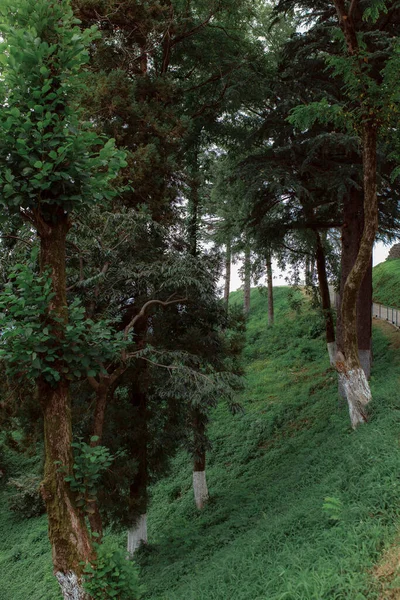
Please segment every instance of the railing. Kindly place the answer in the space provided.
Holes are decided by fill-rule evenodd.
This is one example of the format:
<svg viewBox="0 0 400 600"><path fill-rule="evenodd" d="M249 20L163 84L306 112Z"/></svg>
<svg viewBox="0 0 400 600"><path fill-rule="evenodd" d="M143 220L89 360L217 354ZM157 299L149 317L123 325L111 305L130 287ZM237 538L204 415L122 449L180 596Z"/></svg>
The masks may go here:
<svg viewBox="0 0 400 600"><path fill-rule="evenodd" d="M395 327L400 328L400 309L388 306L378 303L372 303L372 316L375 318L386 321ZM337 309L338 303L338 295L334 290L333 286L329 286L331 304L334 309Z"/></svg>
<svg viewBox="0 0 400 600"><path fill-rule="evenodd" d="M398 328L400 327L400 310L393 307L386 306L378 303L373 303L372 308L372 316L381 320L385 320L394 326Z"/></svg>

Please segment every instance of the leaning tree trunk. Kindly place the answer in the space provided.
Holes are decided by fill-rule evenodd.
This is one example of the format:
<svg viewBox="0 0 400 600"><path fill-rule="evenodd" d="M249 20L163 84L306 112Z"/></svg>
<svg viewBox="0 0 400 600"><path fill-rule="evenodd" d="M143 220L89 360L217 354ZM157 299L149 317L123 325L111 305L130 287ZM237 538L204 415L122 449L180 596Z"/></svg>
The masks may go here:
<svg viewBox="0 0 400 600"><path fill-rule="evenodd" d="M373 246L378 226L378 212L376 174L376 157L377 129L374 123L366 120L363 125L363 166L364 188L364 227L359 249L354 265L345 282L341 306L341 318L342 334L338 350L336 364L341 384L343 388L348 402L351 422L353 428L367 420L366 411L366 405L371 401L371 394L367 378L360 364L358 353L357 326L357 300L360 287L369 267L371 259Z"/></svg>
<svg viewBox="0 0 400 600"><path fill-rule="evenodd" d="M225 263L225 277L224 298L224 302L227 310L229 303L230 283L231 275L231 241L229 238L226 244Z"/></svg>
<svg viewBox="0 0 400 600"><path fill-rule="evenodd" d="M250 247L248 244L245 249L244 266L244 311L245 315L248 315L250 308L251 283L251 256Z"/></svg>
<svg viewBox="0 0 400 600"><path fill-rule="evenodd" d="M194 497L196 506L199 510L203 509L208 500L209 496L206 478L206 460L205 437L206 423L205 425L204 417L197 408L195 409L193 418L194 440L194 446L195 450L193 468L193 483Z"/></svg>
<svg viewBox="0 0 400 600"><path fill-rule="evenodd" d="M41 377L38 382L38 395L44 418L44 443L45 459L44 476L41 489L48 517L49 537L52 548L52 556L55 575L61 587L64 600L83 600L86 596L81 585L82 563L87 563L93 556L90 538L83 516L75 505L74 498L65 477L72 474L73 467L71 409L69 391L69 383L60 372L60 380L52 386ZM68 219L60 209L54 216L54 222L46 223L42 221L39 229L40 241L40 265L42 273L48 270L52 281L54 296L51 301L47 322L51 328L53 335L61 338L68 318L66 295L65 244L68 227ZM59 365L55 362L53 367L57 369Z"/></svg>
<svg viewBox="0 0 400 600"><path fill-rule="evenodd" d="M337 338L339 344L342 337L342 325L340 313L341 299L345 282L353 266L357 256L364 227L364 195L362 190L353 188L350 193L348 200L344 205L342 237L341 278L340 286L341 292L338 297L339 303L338 307ZM371 368L372 306L372 257L360 288L357 301L357 333L359 361L369 379Z"/></svg>
<svg viewBox="0 0 400 600"><path fill-rule="evenodd" d="M273 287L273 283L272 262L271 253L268 251L266 260L267 276L267 282L268 304L268 322L269 326L273 326L274 322L274 310Z"/></svg>
<svg viewBox="0 0 400 600"><path fill-rule="evenodd" d="M317 230L315 230L316 242L316 250L315 255L321 301L325 322L327 349L331 365L335 366L336 350L335 331L332 311L330 297L326 268L326 262L324 249L320 234Z"/></svg>

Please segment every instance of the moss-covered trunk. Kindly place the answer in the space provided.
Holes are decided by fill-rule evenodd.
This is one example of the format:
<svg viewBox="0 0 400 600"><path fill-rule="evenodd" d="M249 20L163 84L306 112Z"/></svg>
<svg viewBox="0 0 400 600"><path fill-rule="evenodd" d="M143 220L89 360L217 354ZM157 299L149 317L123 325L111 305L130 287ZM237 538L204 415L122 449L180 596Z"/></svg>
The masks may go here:
<svg viewBox="0 0 400 600"><path fill-rule="evenodd" d="M354 265L345 282L341 306L341 312L342 334L337 356L336 365L348 402L352 428L367 420L365 407L371 399L371 394L368 382L359 360L357 333L357 299L361 285L370 264L373 246L378 226L378 211L376 173L376 161L377 129L373 122L366 120L363 126L363 146L364 208L364 227L359 249Z"/></svg>
<svg viewBox="0 0 400 600"><path fill-rule="evenodd" d="M64 476L72 473L73 459L71 446L72 438L71 411L68 381L60 374L60 380L52 386L41 377L38 382L38 395L44 419L45 470L41 489L48 516L49 532L55 574L61 586L64 598L68 600L72 598L79 600L86 597L80 585L80 578L82 571L82 562L88 561L93 555L89 536L83 517L75 505L73 495ZM40 251L40 266L42 272L48 270L52 280L54 296L49 307L49 320L53 335L61 337L68 318L66 295L65 244L68 227L68 218L60 209L48 222L42 222L39 231L41 244ZM58 365L54 363L56 370Z"/></svg>

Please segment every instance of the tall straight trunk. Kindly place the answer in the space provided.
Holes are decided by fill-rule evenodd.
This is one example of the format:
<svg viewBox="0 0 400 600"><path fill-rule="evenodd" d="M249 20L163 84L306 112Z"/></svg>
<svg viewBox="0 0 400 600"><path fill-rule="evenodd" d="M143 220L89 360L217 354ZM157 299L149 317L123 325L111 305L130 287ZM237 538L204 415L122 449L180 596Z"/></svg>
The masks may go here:
<svg viewBox="0 0 400 600"><path fill-rule="evenodd" d="M266 258L267 280L268 305L268 322L269 326L273 326L274 322L274 310L273 287L273 280L272 263L272 259L271 254L269 251Z"/></svg>
<svg viewBox="0 0 400 600"><path fill-rule="evenodd" d="M192 256L197 256L198 246L199 208L199 182L198 157L196 152L194 159L194 165L193 172L191 177L190 192L188 206L189 215L188 218L188 229L189 251Z"/></svg>
<svg viewBox="0 0 400 600"><path fill-rule="evenodd" d="M244 264L244 312L247 316L250 310L250 305L251 283L251 257L250 246L246 245L245 251Z"/></svg>
<svg viewBox="0 0 400 600"><path fill-rule="evenodd" d="M136 425L140 428L140 433L135 441L134 446L132 450L138 464L138 470L130 486L130 501L135 510L136 515L127 533L127 551L132 556L139 546L148 542L147 529L147 498L148 494L147 490L148 480L147 451L148 434L147 427L147 395L145 390L141 389L139 381L135 380L132 384L130 398L131 405L136 408ZM144 365L139 371L147 369Z"/></svg>
<svg viewBox="0 0 400 600"><path fill-rule="evenodd" d="M52 386L42 378L37 381L38 395L44 418L44 443L45 457L44 478L40 488L46 507L54 571L61 588L64 600L80 600L86 597L81 585L82 565L94 557L89 534L83 516L76 506L73 495L65 479L66 475L71 475L73 466L71 409L69 391L69 382L61 375L60 380ZM54 296L51 302L48 320L55 336L62 337L68 317L66 293L65 250L66 235L69 227L67 216L60 210L53 215L55 222L47 223L42 222L39 229L40 243L40 265L42 273L48 270L52 281ZM56 370L58 365L54 363Z"/></svg>
<svg viewBox="0 0 400 600"><path fill-rule="evenodd" d="M370 265L373 246L378 226L378 213L376 169L377 128L373 122L365 120L363 124L363 138L362 142L363 156L364 212L364 227L359 249L354 265L345 282L341 306L341 318L342 334L338 351L336 365L348 403L351 423L353 428L367 420L366 411L366 405L371 401L371 394L367 378L360 364L358 353L357 326L357 302L359 290Z"/></svg>
<svg viewBox="0 0 400 600"><path fill-rule="evenodd" d="M196 506L199 510L203 509L209 497L208 489L206 479L206 462L205 439L205 435L206 427L204 417L198 409L194 409L193 418L194 440L194 446L195 450L193 466L193 483L194 497Z"/></svg>
<svg viewBox="0 0 400 600"><path fill-rule="evenodd" d="M102 441L107 400L110 382L108 378L101 378L100 382L96 390L96 401L92 437L98 438L91 441L90 445L93 447L100 445ZM91 532L97 534L97 542L100 543L103 535L102 519L97 500L96 502L92 502L90 507L91 511L88 516Z"/></svg>
<svg viewBox="0 0 400 600"><path fill-rule="evenodd" d="M333 317L331 306L330 296L326 268L326 261L324 249L320 234L317 229L315 230L316 244L316 249L315 256L321 301L325 321L326 337L326 341L330 362L334 367L335 363L336 352L335 333Z"/></svg>
<svg viewBox="0 0 400 600"><path fill-rule="evenodd" d="M225 277L224 298L224 302L226 306L226 309L228 309L229 301L230 286L231 272L231 241L229 237L226 244L225 263Z"/></svg>

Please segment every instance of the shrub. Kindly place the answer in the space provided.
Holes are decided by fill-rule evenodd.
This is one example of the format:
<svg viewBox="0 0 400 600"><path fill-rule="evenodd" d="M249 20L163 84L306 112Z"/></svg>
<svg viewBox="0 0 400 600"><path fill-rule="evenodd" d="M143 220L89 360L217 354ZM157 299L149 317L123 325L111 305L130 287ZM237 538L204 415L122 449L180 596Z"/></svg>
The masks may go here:
<svg viewBox="0 0 400 600"><path fill-rule="evenodd" d="M84 575L84 588L94 600L107 600L111 599L126 600L138 600L141 596L143 590L139 584L138 572L136 566L132 562L127 560L126 553L119 548L113 543L107 540L100 545L95 545L97 552L96 560L91 564L86 565Z"/></svg>
<svg viewBox="0 0 400 600"><path fill-rule="evenodd" d="M23 475L17 478L13 478L8 481L8 485L14 488L15 492L9 499L9 506L10 510L17 513L25 518L30 518L42 515L45 511L45 507L39 490L40 479L41 478L35 475L30 474L26 475Z"/></svg>

